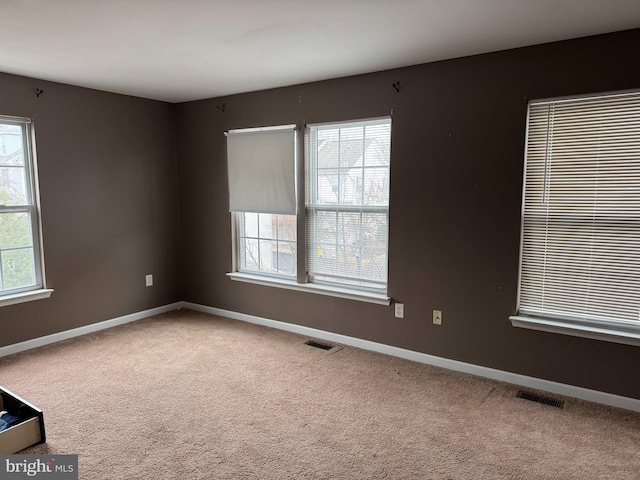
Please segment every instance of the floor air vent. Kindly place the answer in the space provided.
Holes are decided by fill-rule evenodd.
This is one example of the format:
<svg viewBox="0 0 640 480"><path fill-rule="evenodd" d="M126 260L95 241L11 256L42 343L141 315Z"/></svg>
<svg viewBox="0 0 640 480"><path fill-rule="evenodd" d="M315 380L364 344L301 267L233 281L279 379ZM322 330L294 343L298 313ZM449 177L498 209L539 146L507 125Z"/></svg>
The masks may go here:
<svg viewBox="0 0 640 480"><path fill-rule="evenodd" d="M310 341L305 342L305 344L313 347L318 348L325 350L329 350L333 348L333 346L309 340Z"/></svg>
<svg viewBox="0 0 640 480"><path fill-rule="evenodd" d="M542 396L528 392L524 391L519 391L516 397L520 398L539 403L551 406L562 409L564 405L564 401L547 397Z"/></svg>

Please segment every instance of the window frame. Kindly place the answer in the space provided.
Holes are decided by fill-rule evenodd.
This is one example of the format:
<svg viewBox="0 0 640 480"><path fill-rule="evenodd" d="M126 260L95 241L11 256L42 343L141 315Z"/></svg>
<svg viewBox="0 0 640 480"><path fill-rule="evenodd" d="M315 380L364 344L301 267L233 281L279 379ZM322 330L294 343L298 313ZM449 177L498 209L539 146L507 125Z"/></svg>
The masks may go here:
<svg viewBox="0 0 640 480"><path fill-rule="evenodd" d="M353 126L365 128L377 125L388 125L391 129L391 117L380 117L369 119L308 125L305 134L305 175L306 185L305 220L307 224L308 238L306 254L307 266L311 283L335 286L373 292L386 292L388 288L389 189L389 184L386 185L386 203L365 203L365 171L376 169L386 169L389 173L386 178L390 178L390 151L389 153L389 166L375 167L365 165L366 145L366 137L362 137L362 165L357 167L346 167L339 164L335 167L319 167L317 136L313 137L311 130L333 129ZM368 214L384 214L386 224L385 241L385 264L386 277L384 281L367 279L363 276L355 277L317 273L315 278L311 271L312 263L311 259L313 248L310 238L316 237L317 226L313 221L314 214L321 212L336 213L336 225L339 225L338 215L343 214L360 214L360 228L358 248L364 250L364 216ZM356 177L356 182L362 190L360 203L340 202L342 170L350 170L357 168L362 171L362 176ZM337 187L338 193L336 203L323 203L317 199L320 193L318 172L324 169L337 171ZM342 244L337 240L339 228L336 227L336 239L335 244L337 256ZM362 259L358 258L358 270L362 269ZM320 277L332 277L346 281L336 281ZM316 240L317 245L324 242ZM392 135L389 131L389 142ZM381 287L372 286L378 283ZM332 190L335 191L332 180ZM337 141L342 142L342 138Z"/></svg>
<svg viewBox="0 0 640 480"><path fill-rule="evenodd" d="M231 212L232 252L232 260L231 271L227 274L232 280L249 283L341 298L383 305L390 305L391 300L388 294L388 261L389 243L388 239L389 201L385 207L387 219L387 242L386 246L387 268L387 278L383 289L374 289L363 287L357 287L329 282L312 282L308 274L308 221L306 200L307 176L305 157L305 140L307 129L310 125L304 125L304 128L296 128L296 187L298 208L296 216L297 238L297 274L295 278L289 276L268 274L259 272L240 271L240 236L238 216L235 212ZM319 125L333 125L362 123L386 119L391 122L391 116L333 122L327 122Z"/></svg>
<svg viewBox="0 0 640 480"><path fill-rule="evenodd" d="M22 147L25 177L26 196L28 203L21 205L0 205L0 213L26 213L30 219L30 232L35 282L33 285L5 290L0 290L0 307L49 297L54 290L46 288L46 280L44 259L39 188L37 169L35 141L34 122L28 118L0 115L0 124L18 126L22 129Z"/></svg>
<svg viewBox="0 0 640 480"><path fill-rule="evenodd" d="M540 313L527 313L528 307L522 307L523 263L525 244L525 208L527 204L528 176L527 161L529 157L530 115L531 104L548 102L547 103L577 100L589 101L619 95L634 94L636 97L640 90L623 90L618 91L533 100L528 103L527 116L522 200L521 225L516 313L509 318L513 326L516 327L625 344L640 346L640 324L621 319L601 319L592 313L582 318L577 314L569 314L553 313L545 315L544 306ZM545 159L545 165L544 181L541 194L546 195L551 186L548 182L547 177L548 160ZM564 218L562 213L555 213L550 216L548 212L545 216L546 224L555 219ZM569 205L580 203L579 193L575 193L575 197L570 197ZM607 225L603 220L598 221L593 213L593 226ZM585 213L577 213L570 216L577 218L585 217ZM546 135L547 147L549 149L549 131ZM528 217L534 217L535 213L530 213ZM604 175L605 180L610 178ZM640 209L635 213L640 214ZM526 245L531 249L531 244ZM572 245L580 243L576 241ZM530 310L536 310L532 306Z"/></svg>

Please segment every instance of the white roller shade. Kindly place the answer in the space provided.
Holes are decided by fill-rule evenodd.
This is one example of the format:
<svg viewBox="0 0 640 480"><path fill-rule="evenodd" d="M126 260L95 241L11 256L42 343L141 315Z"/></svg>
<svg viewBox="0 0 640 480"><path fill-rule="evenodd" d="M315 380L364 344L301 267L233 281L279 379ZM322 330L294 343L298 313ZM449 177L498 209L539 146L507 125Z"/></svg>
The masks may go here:
<svg viewBox="0 0 640 480"><path fill-rule="evenodd" d="M278 214L296 214L295 169L295 125L262 129L233 130L227 133L227 152L230 212L254 212Z"/></svg>
<svg viewBox="0 0 640 480"><path fill-rule="evenodd" d="M519 303L519 314L582 322L612 324L633 328L640 325L640 91L579 98L531 102L529 108L523 217L523 229Z"/></svg>

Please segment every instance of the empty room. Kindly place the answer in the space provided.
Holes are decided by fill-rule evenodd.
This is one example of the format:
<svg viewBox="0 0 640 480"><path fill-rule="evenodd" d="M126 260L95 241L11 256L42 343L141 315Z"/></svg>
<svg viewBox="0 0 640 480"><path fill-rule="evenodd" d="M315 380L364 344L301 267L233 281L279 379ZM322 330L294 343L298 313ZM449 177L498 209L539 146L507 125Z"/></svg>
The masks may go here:
<svg viewBox="0 0 640 480"><path fill-rule="evenodd" d="M0 4L0 478L40 478L56 466L65 479L640 479L640 209L640 2L628 0L353 0L209 0L15 0Z"/></svg>

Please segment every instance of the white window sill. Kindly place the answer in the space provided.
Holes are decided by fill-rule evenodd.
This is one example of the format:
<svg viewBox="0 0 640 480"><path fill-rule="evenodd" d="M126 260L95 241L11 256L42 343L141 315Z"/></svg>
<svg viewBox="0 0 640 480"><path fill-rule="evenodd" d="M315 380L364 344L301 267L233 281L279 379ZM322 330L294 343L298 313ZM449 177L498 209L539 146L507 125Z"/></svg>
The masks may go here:
<svg viewBox="0 0 640 480"><path fill-rule="evenodd" d="M304 284L299 284L294 281L235 272L226 274L233 280L240 281L259 285L275 287L305 292L336 297L382 305L390 305L391 299L387 295L371 292L354 290L340 287L315 284L310 283Z"/></svg>
<svg viewBox="0 0 640 480"><path fill-rule="evenodd" d="M514 327L524 328L541 331L568 335L636 346L640 346L640 329L633 331L621 330L593 325L578 324L534 317L516 315L509 318Z"/></svg>
<svg viewBox="0 0 640 480"><path fill-rule="evenodd" d="M50 297L53 292L53 289L37 289L39 290L34 290L0 297L0 307L32 301L38 300Z"/></svg>

